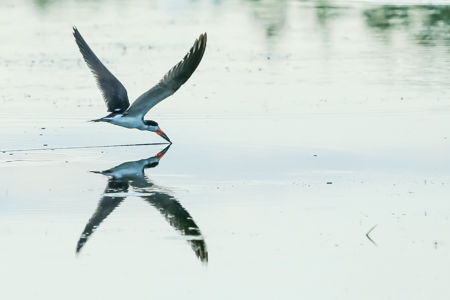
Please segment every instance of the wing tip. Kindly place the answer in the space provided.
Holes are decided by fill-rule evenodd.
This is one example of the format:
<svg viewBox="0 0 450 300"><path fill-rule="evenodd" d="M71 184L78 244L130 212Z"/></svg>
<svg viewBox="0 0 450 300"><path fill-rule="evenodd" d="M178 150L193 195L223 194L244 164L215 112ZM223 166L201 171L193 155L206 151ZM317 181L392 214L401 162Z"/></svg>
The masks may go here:
<svg viewBox="0 0 450 300"><path fill-rule="evenodd" d="M74 24L72 27L73 31L73 35L75 36L80 34L76 26Z"/></svg>
<svg viewBox="0 0 450 300"><path fill-rule="evenodd" d="M207 33L205 32L201 34L200 34L199 38L197 39L199 40L197 40L200 45L198 45L202 48L206 48L207 38Z"/></svg>
<svg viewBox="0 0 450 300"><path fill-rule="evenodd" d="M175 91L183 84L187 81L194 72L200 63L202 59L206 49L207 39L207 34L208 33L204 32L195 40L193 45L189 51L182 60L177 63L173 68L166 73L160 82L168 81L184 72L187 69L189 69L188 74L185 74L186 77L178 87L173 90Z"/></svg>

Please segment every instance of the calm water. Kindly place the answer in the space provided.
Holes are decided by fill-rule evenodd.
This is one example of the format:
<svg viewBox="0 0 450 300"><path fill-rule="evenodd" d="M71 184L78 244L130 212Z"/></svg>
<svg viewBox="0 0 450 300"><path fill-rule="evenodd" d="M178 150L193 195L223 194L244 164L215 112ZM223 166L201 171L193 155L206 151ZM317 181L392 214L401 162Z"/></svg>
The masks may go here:
<svg viewBox="0 0 450 300"><path fill-rule="evenodd" d="M450 6L410 1L391 3L336 1L55 1L8 1L0 1L0 183L0 273L1 299L448 299L450 272L450 117ZM131 101L152 86L184 55L201 32L208 32L208 45L204 59L191 79L174 95L156 106L146 117L157 121L174 143L168 150L165 145L114 146L165 142L156 134L85 121L107 115L99 91L75 44L70 29L75 24L98 56L126 87ZM117 180L110 176L120 172L123 176Z"/></svg>

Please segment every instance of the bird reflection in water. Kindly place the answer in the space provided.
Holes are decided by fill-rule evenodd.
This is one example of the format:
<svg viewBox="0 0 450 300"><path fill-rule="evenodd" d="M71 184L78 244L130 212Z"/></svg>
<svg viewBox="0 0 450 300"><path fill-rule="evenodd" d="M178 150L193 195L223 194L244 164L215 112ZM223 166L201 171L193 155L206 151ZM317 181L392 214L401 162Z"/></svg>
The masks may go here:
<svg viewBox="0 0 450 300"><path fill-rule="evenodd" d="M160 211L170 225L181 233L181 235L189 237L188 241L197 256L201 261L206 263L208 260L208 254L206 245L200 230L188 212L175 198L153 183L145 176L144 171L147 168L153 168L157 166L160 160L170 147L170 145L155 156L141 160L123 163L111 169L99 172L95 171L93 172L109 176L107 186L95 212L87 224L78 242L76 250L78 254L89 238L96 229L127 196L128 191L131 186L135 192L139 194L139 197L146 201Z"/></svg>

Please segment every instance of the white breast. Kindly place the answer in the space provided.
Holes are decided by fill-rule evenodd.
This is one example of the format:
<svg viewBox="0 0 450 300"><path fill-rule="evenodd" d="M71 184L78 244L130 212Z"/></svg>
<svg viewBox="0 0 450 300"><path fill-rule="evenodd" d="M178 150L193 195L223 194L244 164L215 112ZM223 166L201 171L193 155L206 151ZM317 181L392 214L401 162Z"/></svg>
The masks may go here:
<svg viewBox="0 0 450 300"><path fill-rule="evenodd" d="M120 126L128 128L134 128L141 129L144 125L141 119L134 117L129 117L121 115L117 115L112 118L111 119L110 123Z"/></svg>

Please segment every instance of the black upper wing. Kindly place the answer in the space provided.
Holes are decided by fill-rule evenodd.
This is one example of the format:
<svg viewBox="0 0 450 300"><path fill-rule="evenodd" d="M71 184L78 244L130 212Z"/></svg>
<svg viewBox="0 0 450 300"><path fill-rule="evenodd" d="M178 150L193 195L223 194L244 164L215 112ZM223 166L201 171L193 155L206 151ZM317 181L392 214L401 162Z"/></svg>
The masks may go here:
<svg viewBox="0 0 450 300"><path fill-rule="evenodd" d="M77 29L78 28L73 27L74 32L73 32L76 42L83 57L94 76L101 91L109 112L124 112L129 106L129 102L127 92L125 88L121 83L101 62L90 48Z"/></svg>
<svg viewBox="0 0 450 300"><path fill-rule="evenodd" d="M153 107L160 102L173 94L187 81L197 68L205 52L207 40L207 35L205 33L200 35L188 53L184 57L184 58L165 74L159 83L143 94L130 106L126 113L128 115L143 118L146 113Z"/></svg>

